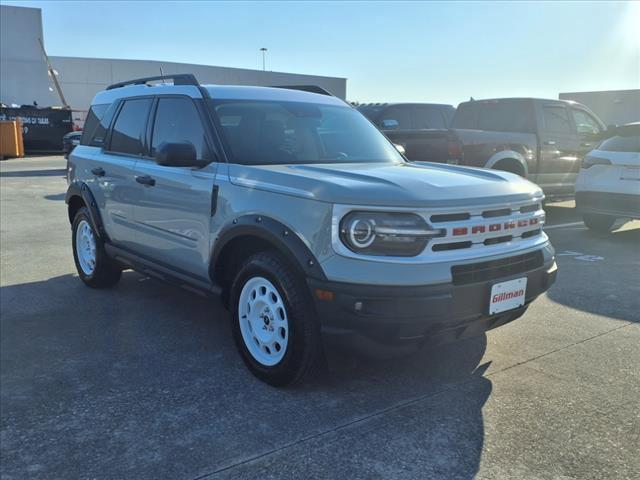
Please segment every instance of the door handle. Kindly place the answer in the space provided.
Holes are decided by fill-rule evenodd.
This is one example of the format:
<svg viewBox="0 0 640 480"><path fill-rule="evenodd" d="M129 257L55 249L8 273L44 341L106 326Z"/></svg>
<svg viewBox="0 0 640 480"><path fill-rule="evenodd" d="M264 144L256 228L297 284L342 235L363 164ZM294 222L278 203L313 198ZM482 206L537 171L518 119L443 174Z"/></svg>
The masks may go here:
<svg viewBox="0 0 640 480"><path fill-rule="evenodd" d="M552 146L556 145L556 141L550 140L548 140L544 142L545 145L549 145Z"/></svg>
<svg viewBox="0 0 640 480"><path fill-rule="evenodd" d="M105 173L106 173L104 169L100 167L96 167L91 170L92 174L96 175L101 177L105 175Z"/></svg>
<svg viewBox="0 0 640 480"><path fill-rule="evenodd" d="M135 178L136 182L140 183L141 184L151 186L155 186L156 181L155 180L155 179L148 175L143 175L145 176L136 176Z"/></svg>

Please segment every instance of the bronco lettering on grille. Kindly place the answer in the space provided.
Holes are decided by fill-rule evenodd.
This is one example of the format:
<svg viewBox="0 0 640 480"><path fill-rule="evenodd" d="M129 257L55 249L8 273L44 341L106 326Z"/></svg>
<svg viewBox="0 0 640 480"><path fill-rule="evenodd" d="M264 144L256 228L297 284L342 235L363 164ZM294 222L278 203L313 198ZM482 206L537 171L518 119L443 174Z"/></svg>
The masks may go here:
<svg viewBox="0 0 640 480"><path fill-rule="evenodd" d="M539 225L539 218L532 218L530 219L526 219L515 221L510 220L502 223L484 224L475 225L471 227L457 227L452 229L452 236L463 236L468 235L470 230L472 235L484 233L488 230L489 232L504 231L530 226Z"/></svg>

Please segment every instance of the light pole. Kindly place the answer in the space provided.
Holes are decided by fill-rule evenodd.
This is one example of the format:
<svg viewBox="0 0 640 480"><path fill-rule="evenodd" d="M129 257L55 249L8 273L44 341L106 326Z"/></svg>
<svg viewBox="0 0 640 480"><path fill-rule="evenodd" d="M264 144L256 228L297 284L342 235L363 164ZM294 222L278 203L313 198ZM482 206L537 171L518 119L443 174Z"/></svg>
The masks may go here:
<svg viewBox="0 0 640 480"><path fill-rule="evenodd" d="M259 49L262 53L263 67L263 71L267 70L266 69L266 56L267 48L263 47Z"/></svg>

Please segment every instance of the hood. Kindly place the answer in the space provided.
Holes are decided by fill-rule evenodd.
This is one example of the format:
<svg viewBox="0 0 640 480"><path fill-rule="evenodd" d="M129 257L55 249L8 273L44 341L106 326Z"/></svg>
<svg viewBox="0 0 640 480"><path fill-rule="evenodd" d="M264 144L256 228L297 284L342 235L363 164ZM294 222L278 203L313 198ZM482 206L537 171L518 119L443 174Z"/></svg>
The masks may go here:
<svg viewBox="0 0 640 480"><path fill-rule="evenodd" d="M251 166L233 164L229 166L230 181L238 185L308 198L331 203L359 205L413 207L448 206L478 204L489 204L525 200L543 196L540 188L523 178L507 172L441 164L414 162L400 164L378 163L275 165Z"/></svg>

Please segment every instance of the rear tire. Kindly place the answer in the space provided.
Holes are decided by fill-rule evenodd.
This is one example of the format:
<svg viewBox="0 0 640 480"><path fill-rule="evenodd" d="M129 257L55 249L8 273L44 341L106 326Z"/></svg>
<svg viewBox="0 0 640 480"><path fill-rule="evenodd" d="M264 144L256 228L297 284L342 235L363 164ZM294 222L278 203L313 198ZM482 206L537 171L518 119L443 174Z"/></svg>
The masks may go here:
<svg viewBox="0 0 640 480"><path fill-rule="evenodd" d="M75 215L72 227L72 243L74 259L78 275L86 285L92 288L108 288L117 284L121 277L122 269L115 261L107 256L102 239L97 236L88 211L86 207L81 207Z"/></svg>
<svg viewBox="0 0 640 480"><path fill-rule="evenodd" d="M314 373L322 363L323 354L320 330L312 300L304 282L277 252L260 252L249 257L237 271L231 289L230 304L232 311L232 333L239 352L245 364L256 377L272 386L281 387L298 382Z"/></svg>
<svg viewBox="0 0 640 480"><path fill-rule="evenodd" d="M612 231L617 218L613 216L601 214L585 213L583 216L583 220L585 224L588 228L597 232L604 233L608 233Z"/></svg>

